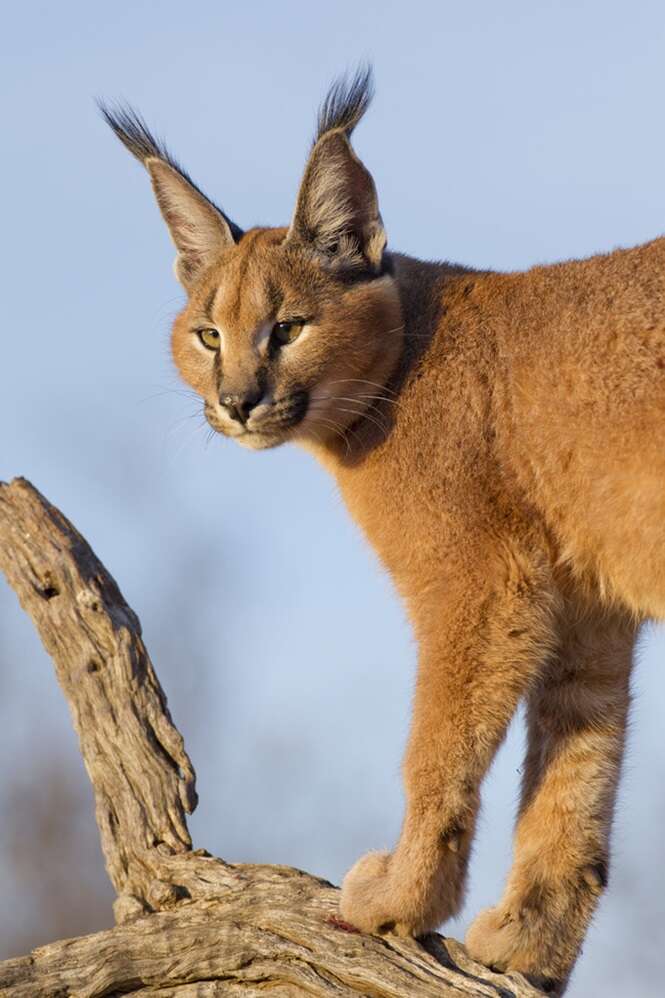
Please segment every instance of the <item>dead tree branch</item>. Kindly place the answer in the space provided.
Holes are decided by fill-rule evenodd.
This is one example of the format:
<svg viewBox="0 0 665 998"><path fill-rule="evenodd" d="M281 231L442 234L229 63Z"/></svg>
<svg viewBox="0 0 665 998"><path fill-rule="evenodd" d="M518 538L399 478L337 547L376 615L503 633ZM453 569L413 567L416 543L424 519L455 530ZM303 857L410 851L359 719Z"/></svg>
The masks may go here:
<svg viewBox="0 0 665 998"><path fill-rule="evenodd" d="M0 963L0 996L98 998L120 994L185 998L261 994L388 998L442 998L459 995L528 998L540 994L518 975L497 975L470 961L459 943L433 935L422 941L361 935L336 919L337 889L307 874L280 866L231 865L192 848L185 817L196 806L195 774L144 645L139 620L123 599L115 582L71 523L24 479L0 486L0 566L54 661L59 683L68 700L96 800L96 814L109 875L117 892L115 929L41 947L30 955Z"/></svg>

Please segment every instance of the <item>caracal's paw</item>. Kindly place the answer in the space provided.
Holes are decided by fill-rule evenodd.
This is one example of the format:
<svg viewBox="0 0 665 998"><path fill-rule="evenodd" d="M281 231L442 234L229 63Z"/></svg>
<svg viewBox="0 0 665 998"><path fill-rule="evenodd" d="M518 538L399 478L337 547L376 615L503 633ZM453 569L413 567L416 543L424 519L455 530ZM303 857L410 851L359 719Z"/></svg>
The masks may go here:
<svg viewBox="0 0 665 998"><path fill-rule="evenodd" d="M405 936L417 934L410 918L406 918L392 885L390 876L391 854L387 852L370 852L359 859L345 876L341 890L340 911L343 918L362 931L370 933L381 933L392 931Z"/></svg>
<svg viewBox="0 0 665 998"><path fill-rule="evenodd" d="M394 858L389 852L370 852L357 861L344 878L341 891L340 910L343 919L364 932L380 934L391 931L403 936L419 936L434 929L442 919L431 909L430 898L419 898L417 889L409 888L408 877L398 876L394 868Z"/></svg>
<svg viewBox="0 0 665 998"><path fill-rule="evenodd" d="M465 946L471 958L498 972L516 971L521 973L549 993L561 994L565 986L570 961L568 955L557 953L557 946L551 940L540 918L530 919L526 912L517 917L501 906L481 911L468 930L465 941Z"/></svg>

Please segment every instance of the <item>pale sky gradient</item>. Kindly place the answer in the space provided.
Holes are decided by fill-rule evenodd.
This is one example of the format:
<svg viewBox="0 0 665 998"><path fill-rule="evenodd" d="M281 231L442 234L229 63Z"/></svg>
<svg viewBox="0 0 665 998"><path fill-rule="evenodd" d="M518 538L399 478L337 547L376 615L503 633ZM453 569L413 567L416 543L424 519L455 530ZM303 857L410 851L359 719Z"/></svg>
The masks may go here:
<svg viewBox="0 0 665 998"><path fill-rule="evenodd" d="M206 449L192 402L179 394L167 347L169 321L183 297L171 274L173 252L143 172L100 122L93 97L131 99L208 193L241 225L287 223L312 133L316 108L332 77L363 58L374 62L378 97L355 137L356 148L375 177L391 247L426 258L446 258L481 267L509 269L636 244L665 231L665 6L660 2L384 2L191 2L28 2L3 10L0 102L3 134L1 438L0 478L27 475L87 536L143 620L148 645L199 774L200 808L190 824L197 844L230 859L291 863L337 881L362 850L393 844L402 815L399 764L407 728L416 651L389 582L349 520L329 478L304 454L288 448L256 455L216 439ZM611 883L570 988L573 998L612 992L638 998L661 997L665 882L663 858L665 678L662 631L654 629L642 644L628 760L621 793ZM0 583L0 745L4 774L30 774L33 761L55 757L83 779L70 722L47 660L10 591ZM475 911L497 899L508 866L522 734L516 725L489 779L467 906L447 931L460 936ZM0 872L7 901L21 895L3 848L0 814Z"/></svg>

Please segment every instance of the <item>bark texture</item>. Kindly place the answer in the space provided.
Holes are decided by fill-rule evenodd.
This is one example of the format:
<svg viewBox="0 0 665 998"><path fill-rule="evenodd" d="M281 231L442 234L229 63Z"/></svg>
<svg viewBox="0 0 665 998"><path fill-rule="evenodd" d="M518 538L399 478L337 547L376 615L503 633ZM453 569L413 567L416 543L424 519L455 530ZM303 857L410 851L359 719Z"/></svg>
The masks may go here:
<svg viewBox="0 0 665 998"><path fill-rule="evenodd" d="M420 941L362 935L336 918L338 889L299 870L276 866L231 865L192 848L185 817L196 805L195 774L144 645L138 618L125 602L115 582L71 523L24 479L0 486L0 567L38 630L68 701L96 798L96 813L108 872L117 893L114 929L41 947L27 956L0 963L0 996L94 998L124 994L181 998L244 995L370 996L374 998L445 998L458 995L532 998L540 993L518 975L498 975L471 961L460 944L433 934Z"/></svg>

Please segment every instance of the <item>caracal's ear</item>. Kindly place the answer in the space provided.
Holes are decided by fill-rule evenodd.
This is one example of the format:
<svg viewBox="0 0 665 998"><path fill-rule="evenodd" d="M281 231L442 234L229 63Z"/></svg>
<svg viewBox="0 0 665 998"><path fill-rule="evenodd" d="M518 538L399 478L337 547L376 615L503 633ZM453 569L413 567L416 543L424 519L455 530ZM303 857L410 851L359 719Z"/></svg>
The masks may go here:
<svg viewBox="0 0 665 998"><path fill-rule="evenodd" d="M366 68L357 71L351 80L342 78L334 82L319 112L317 133L300 188L295 211L286 239L290 242L307 245L337 268L361 269L377 273L381 272L386 236L379 210L376 189L371 175L355 154L349 140L353 130L369 106L373 92L371 70Z"/></svg>
<svg viewBox="0 0 665 998"><path fill-rule="evenodd" d="M173 158L163 144L156 140L140 115L129 106L111 108L100 102L99 106L103 117L127 149L144 164L150 175L157 202L178 252L174 266L176 276L186 289L190 288L203 271L222 250L240 239L244 233L224 213L205 196Z"/></svg>

